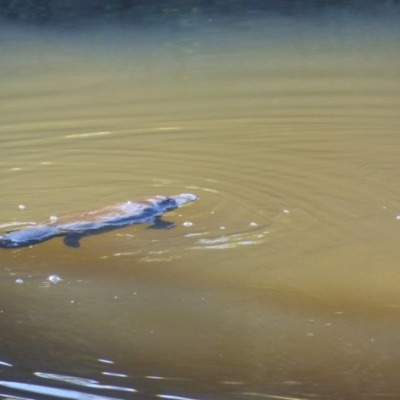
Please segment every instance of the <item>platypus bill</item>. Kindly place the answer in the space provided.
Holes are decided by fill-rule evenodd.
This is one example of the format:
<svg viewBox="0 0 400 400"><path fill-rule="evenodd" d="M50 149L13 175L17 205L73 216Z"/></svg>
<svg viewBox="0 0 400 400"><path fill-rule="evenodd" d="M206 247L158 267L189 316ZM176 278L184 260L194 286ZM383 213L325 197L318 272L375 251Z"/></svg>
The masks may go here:
<svg viewBox="0 0 400 400"><path fill-rule="evenodd" d="M79 241L82 237L102 233L130 225L146 223L154 223L155 226L162 226L167 227L175 224L163 221L159 218L167 212L175 209L185 204L198 200L198 196L191 194L181 194L173 196L157 196L138 202L126 202L104 207L93 211L72 214L59 217L51 217L50 220L18 230L9 231L0 237L0 248L14 248L25 247L35 245L56 237L64 237L64 242L67 246L74 247L80 247Z"/></svg>

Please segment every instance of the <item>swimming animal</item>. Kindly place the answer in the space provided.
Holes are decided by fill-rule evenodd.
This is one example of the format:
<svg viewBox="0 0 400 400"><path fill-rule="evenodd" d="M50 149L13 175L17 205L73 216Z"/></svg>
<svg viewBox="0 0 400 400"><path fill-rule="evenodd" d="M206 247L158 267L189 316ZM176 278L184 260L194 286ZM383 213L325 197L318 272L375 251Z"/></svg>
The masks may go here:
<svg viewBox="0 0 400 400"><path fill-rule="evenodd" d="M83 237L97 234L109 231L130 225L146 223L154 223L153 227L170 227L175 224L160 220L162 215L183 205L197 200L198 196L191 194L180 194L173 196L157 196L138 202L126 202L104 207L93 211L72 214L59 217L52 217L48 220L44 222L17 230L9 231L0 237L0 248L14 248L25 247L41 243L56 237L64 237L64 244L71 247L80 247L79 240Z"/></svg>

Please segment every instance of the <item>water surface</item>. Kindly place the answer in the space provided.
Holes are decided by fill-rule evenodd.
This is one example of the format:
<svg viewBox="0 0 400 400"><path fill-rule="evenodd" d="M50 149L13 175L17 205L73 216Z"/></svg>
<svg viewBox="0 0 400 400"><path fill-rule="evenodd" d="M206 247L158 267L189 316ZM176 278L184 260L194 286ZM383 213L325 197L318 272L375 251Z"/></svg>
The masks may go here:
<svg viewBox="0 0 400 400"><path fill-rule="evenodd" d="M200 201L170 213L164 218L177 224L173 230L151 230L142 224L81 240L81 249L67 248L59 238L31 248L1 251L0 294L0 395L4 398L84 398L87 392L95 399L258 399L369 399L398 397L400 278L399 222L400 98L400 33L392 18L381 16L337 14L312 18L272 17L193 19L187 28L102 24L88 28L26 28L3 25L0 32L0 135L1 231L57 216L148 196L194 192ZM55 284L47 279L53 274L63 279Z"/></svg>

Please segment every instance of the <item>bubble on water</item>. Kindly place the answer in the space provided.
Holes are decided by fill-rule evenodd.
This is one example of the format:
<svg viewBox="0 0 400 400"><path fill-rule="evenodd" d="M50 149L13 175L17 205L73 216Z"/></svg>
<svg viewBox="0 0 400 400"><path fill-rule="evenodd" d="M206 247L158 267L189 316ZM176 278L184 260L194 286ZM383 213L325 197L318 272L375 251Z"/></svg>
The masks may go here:
<svg viewBox="0 0 400 400"><path fill-rule="evenodd" d="M283 213L289 214L291 212L289 210L285 209L284 208Z"/></svg>
<svg viewBox="0 0 400 400"><path fill-rule="evenodd" d="M20 284L24 283L23 279L16 279L16 281L14 281L18 284Z"/></svg>
<svg viewBox="0 0 400 400"><path fill-rule="evenodd" d="M62 280L58 275L52 275L48 277L48 280L53 283L55 284Z"/></svg>
<svg viewBox="0 0 400 400"><path fill-rule="evenodd" d="M256 227L254 226L258 226L259 225L255 222L251 222L250 225L251 226Z"/></svg>
<svg viewBox="0 0 400 400"><path fill-rule="evenodd" d="M56 216L50 216L50 221L57 221L58 219L58 217Z"/></svg>
<svg viewBox="0 0 400 400"><path fill-rule="evenodd" d="M395 218L398 220L400 220L400 215L399 215Z"/></svg>
<svg viewBox="0 0 400 400"><path fill-rule="evenodd" d="M188 227L192 226L194 224L192 222L188 221L187 221L183 223L183 226Z"/></svg>
<svg viewBox="0 0 400 400"><path fill-rule="evenodd" d="M24 210L26 207L25 206L21 204L22 205L20 205L17 207L21 210Z"/></svg>

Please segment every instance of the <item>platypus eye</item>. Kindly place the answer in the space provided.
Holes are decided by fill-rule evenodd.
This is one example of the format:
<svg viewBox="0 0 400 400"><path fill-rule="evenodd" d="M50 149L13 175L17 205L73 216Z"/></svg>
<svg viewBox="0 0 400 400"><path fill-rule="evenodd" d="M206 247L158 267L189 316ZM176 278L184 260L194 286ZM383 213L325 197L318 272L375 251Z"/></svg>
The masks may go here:
<svg viewBox="0 0 400 400"><path fill-rule="evenodd" d="M171 207L175 208L176 207L176 203L174 199L170 198L165 198L158 204L163 207Z"/></svg>

